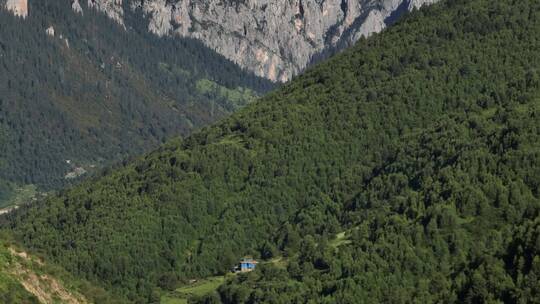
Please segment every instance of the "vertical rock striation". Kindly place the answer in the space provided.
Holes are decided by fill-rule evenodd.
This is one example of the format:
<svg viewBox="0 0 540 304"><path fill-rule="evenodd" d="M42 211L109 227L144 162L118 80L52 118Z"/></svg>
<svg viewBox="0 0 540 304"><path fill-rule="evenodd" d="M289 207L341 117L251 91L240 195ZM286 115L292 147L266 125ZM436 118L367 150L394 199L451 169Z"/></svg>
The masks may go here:
<svg viewBox="0 0 540 304"><path fill-rule="evenodd" d="M174 34L198 39L221 54L240 65L253 71L258 75L277 81L286 81L302 70L311 62L313 55L335 45L342 39L347 39L349 43L354 43L363 36L368 36L384 29L388 24L387 20L404 5L409 10L433 3L437 0L279 0L212 1L190 0L178 0L174 1L154 0L141 2L138 6L149 18L149 30L159 36Z"/></svg>
<svg viewBox="0 0 540 304"><path fill-rule="evenodd" d="M87 7L99 10L123 26L125 9L139 11L148 19L148 30L158 36L173 35L195 38L239 65L259 75L275 81L287 81L306 67L312 60L313 56L340 43L350 44L365 36L381 31L394 21L400 14L438 1L439 0L234 0L87 0ZM26 16L27 12L26 0L7 0L8 8L18 15ZM74 11L82 14L81 0L71 0L71 5Z"/></svg>
<svg viewBox="0 0 540 304"><path fill-rule="evenodd" d="M74 12L82 14L82 8L79 2L79 0L72 0L72 8Z"/></svg>
<svg viewBox="0 0 540 304"><path fill-rule="evenodd" d="M88 7L97 9L103 12L110 18L122 25L124 25L124 19L123 0L88 0ZM144 0L136 0L141 2Z"/></svg>

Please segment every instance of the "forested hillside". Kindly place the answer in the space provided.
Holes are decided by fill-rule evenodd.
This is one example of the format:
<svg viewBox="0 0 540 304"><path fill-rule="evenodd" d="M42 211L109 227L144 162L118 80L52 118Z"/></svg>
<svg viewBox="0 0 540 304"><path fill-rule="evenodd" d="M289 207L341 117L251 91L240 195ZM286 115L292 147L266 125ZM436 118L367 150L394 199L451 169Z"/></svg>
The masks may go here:
<svg viewBox="0 0 540 304"><path fill-rule="evenodd" d="M46 190L66 184L66 177L75 177L83 172L80 168L88 171L132 155L137 155L154 148L172 135L187 134L220 118L253 100L256 96L272 87L271 83L249 74L195 40L175 38L158 38L146 31L147 24L139 11L128 10L125 28L92 9L86 9L83 15L73 12L66 1L29 1L29 16L25 19L13 16L11 12L0 9L0 179L19 184L35 184ZM0 185L0 199L7 197L10 186L3 181Z"/></svg>
<svg viewBox="0 0 540 304"><path fill-rule="evenodd" d="M208 127L184 139L172 140L158 150L92 180L12 214L3 222L26 246L60 264L73 273L99 283L136 303L156 302L158 292L194 278L226 273L244 254L265 259L279 256L281 263L264 263L253 273L237 276L200 301L208 303L407 303L458 302L481 303L531 303L539 299L540 256L540 76L540 2L532 0L450 0L411 14L392 28L360 43L214 126Z"/></svg>
<svg viewBox="0 0 540 304"><path fill-rule="evenodd" d="M128 301L112 296L102 288L94 286L88 282L74 277L61 268L51 265L45 263L38 257L30 255L13 244L5 234L0 234L0 303L11 304L68 303L73 304L96 303L109 303L124 304Z"/></svg>

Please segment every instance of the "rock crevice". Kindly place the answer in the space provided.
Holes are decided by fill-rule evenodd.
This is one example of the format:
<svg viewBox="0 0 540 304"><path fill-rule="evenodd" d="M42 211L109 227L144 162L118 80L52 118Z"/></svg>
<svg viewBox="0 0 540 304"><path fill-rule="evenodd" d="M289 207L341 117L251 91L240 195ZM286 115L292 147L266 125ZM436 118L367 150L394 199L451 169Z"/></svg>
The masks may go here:
<svg viewBox="0 0 540 304"><path fill-rule="evenodd" d="M339 43L352 44L361 38L383 30L402 11L417 9L426 4L431 4L439 0L254 0L232 1L190 0L87 0L87 9L98 9L123 26L125 9L138 10L148 18L148 31L160 36L175 35L197 39L232 61L260 76L276 81L286 81L303 70L312 61L313 56L334 47ZM20 16L25 17L28 13L27 0L6 0L8 9ZM82 0L65 1L78 13L83 13Z"/></svg>

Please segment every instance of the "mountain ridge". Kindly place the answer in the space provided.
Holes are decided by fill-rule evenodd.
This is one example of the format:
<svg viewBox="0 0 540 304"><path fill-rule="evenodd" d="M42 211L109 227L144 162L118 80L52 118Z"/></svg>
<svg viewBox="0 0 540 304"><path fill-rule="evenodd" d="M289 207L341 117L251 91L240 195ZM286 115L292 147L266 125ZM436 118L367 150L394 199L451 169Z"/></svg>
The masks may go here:
<svg viewBox="0 0 540 304"><path fill-rule="evenodd" d="M411 11L436 2L438 0L326 0L322 1L308 0L294 0L280 1L256 0L229 2L218 1L180 0L171 1L161 0L142 1L138 0L90 0L86 1L71 0L71 6L77 14L83 15L85 10L94 9L102 12L125 28L125 15L132 11L140 11L147 18L149 31L159 36L187 37L196 39L240 66L272 81L285 82L302 71L313 62L315 57L352 45L361 38L381 31L406 11ZM22 16L27 16L27 0L8 0L7 8Z"/></svg>
<svg viewBox="0 0 540 304"><path fill-rule="evenodd" d="M532 302L539 298L540 258L540 80L540 3L536 1L447 0L408 15L392 27L319 64L285 85L216 124L204 128L187 137L171 140L156 150L37 203L20 208L1 218L2 226L32 251L41 253L73 274L98 284L133 303L153 303L158 295L196 279L226 274L243 255L265 260L254 272L231 277L215 291L189 300L198 303L438 303Z"/></svg>
<svg viewBox="0 0 540 304"><path fill-rule="evenodd" d="M345 40L348 47L359 39L380 31L386 27L385 19L392 14L401 3L408 3L407 9L412 10L437 0L421 0L407 1L393 0L371 1L348 1L334 0L317 2L312 0L295 0L283 2L251 0L231 3L213 2L207 3L189 0L172 2L160 1L130 2L131 9L140 8L149 18L149 30L159 36L174 34L179 36L196 38L239 65L252 71L257 75L276 81L285 82L306 68L312 60L313 56L336 46L339 40ZM103 9L114 19L121 23L121 9ZM111 7L112 0L97 0L103 2L102 7Z"/></svg>
<svg viewBox="0 0 540 304"><path fill-rule="evenodd" d="M4 218L4 223L27 247L43 253L75 274L100 283L134 302L149 302L156 288L166 289L192 279L227 273L240 257L248 255L264 259L280 254L289 258L283 267L264 265L251 274L237 276L200 301L214 303L284 303L386 302L397 303L446 301L473 303L493 301L514 302L536 299L539 273L538 223L540 212L539 96L540 90L538 39L540 28L540 7L536 1L446 1L412 13L391 28L308 70L305 74L213 126L206 127L184 139L172 140L157 150L38 204L20 208ZM345 235L339 245L329 242L338 234Z"/></svg>

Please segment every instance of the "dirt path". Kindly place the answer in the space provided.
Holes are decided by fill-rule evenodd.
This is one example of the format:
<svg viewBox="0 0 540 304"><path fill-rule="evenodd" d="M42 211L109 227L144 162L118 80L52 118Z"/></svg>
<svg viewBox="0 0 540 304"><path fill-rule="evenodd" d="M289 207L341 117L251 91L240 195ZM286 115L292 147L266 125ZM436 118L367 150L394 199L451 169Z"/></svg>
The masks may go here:
<svg viewBox="0 0 540 304"><path fill-rule="evenodd" d="M0 215L6 214L11 212L12 211L16 210L19 207L17 206L12 206L14 207L3 208L5 209L0 209Z"/></svg>

